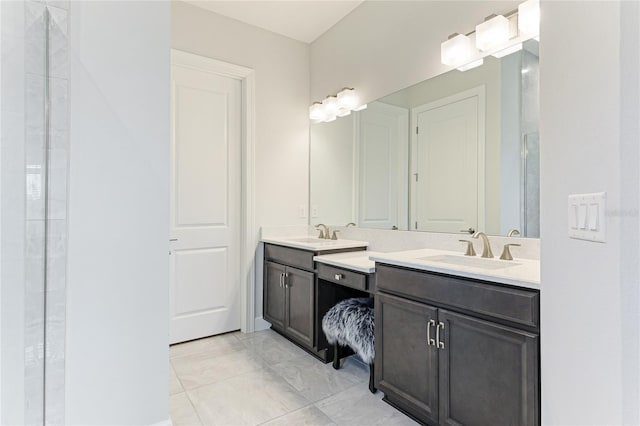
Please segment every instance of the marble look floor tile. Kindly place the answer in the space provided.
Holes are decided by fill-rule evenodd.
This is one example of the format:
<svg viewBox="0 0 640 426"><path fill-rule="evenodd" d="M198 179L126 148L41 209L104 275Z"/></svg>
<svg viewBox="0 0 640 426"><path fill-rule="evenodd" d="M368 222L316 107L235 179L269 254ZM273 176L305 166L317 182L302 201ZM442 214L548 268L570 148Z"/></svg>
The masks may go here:
<svg viewBox="0 0 640 426"><path fill-rule="evenodd" d="M180 393L184 391L179 379L178 378L170 362L169 369L169 394L172 395Z"/></svg>
<svg viewBox="0 0 640 426"><path fill-rule="evenodd" d="M172 422L174 426L183 426L200 425L202 424L193 406L186 393L180 393L170 397L170 414Z"/></svg>
<svg viewBox="0 0 640 426"><path fill-rule="evenodd" d="M193 389L197 387L215 383L225 379L245 373L263 369L265 365L264 361L260 357L245 350L241 350L226 355L213 357L208 353L204 353L180 357L172 359L172 365L185 390Z"/></svg>
<svg viewBox="0 0 640 426"><path fill-rule="evenodd" d="M310 404L301 394L270 370L262 370L255 372L244 374L207 386L187 391L204 425L256 425L283 415Z"/></svg>
<svg viewBox="0 0 640 426"><path fill-rule="evenodd" d="M252 337L244 339L240 342L251 352L259 356L269 364L274 364L298 358L312 358L312 356L291 342L271 330L268 334L257 333Z"/></svg>
<svg viewBox="0 0 640 426"><path fill-rule="evenodd" d="M211 356L225 355L245 348L243 344L235 336L235 332L211 337L174 345L170 346L170 357L172 358L189 355L205 353L209 354Z"/></svg>
<svg viewBox="0 0 640 426"><path fill-rule="evenodd" d="M310 357L297 358L269 366L269 367L290 384L310 401L313 402L320 400L347 389L357 383L361 383L363 387L366 386L363 382L368 378L368 374L363 369L367 366L358 367L356 362L348 360L343 361L343 368L339 370L335 370L331 364L325 364L317 360Z"/></svg>
<svg viewBox="0 0 640 426"><path fill-rule="evenodd" d="M324 426L332 426L336 425L334 422L315 406L309 406L283 416L267 422L262 425L267 426Z"/></svg>
<svg viewBox="0 0 640 426"><path fill-rule="evenodd" d="M315 404L315 406L334 421L337 425L416 425L414 421L399 411L395 409L381 400L383 394L379 392L375 394L371 394L367 386L356 385L344 391L334 395Z"/></svg>

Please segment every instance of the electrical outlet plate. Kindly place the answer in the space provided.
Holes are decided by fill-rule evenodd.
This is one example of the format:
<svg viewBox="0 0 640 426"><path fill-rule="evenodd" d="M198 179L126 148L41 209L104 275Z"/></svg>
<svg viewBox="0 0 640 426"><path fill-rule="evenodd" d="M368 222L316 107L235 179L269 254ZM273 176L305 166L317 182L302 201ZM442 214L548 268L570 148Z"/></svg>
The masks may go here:
<svg viewBox="0 0 640 426"><path fill-rule="evenodd" d="M579 194L568 195L568 234L570 238L578 239L597 242L605 242L606 238L606 222L605 218L606 206L606 192L599 193Z"/></svg>

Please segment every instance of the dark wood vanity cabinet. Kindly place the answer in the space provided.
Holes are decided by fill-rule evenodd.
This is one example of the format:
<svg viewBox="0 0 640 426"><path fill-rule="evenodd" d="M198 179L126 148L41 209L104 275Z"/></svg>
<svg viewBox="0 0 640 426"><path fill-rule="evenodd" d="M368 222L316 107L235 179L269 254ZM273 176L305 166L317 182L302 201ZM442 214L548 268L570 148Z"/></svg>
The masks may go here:
<svg viewBox="0 0 640 426"><path fill-rule="evenodd" d="M371 280L360 277L355 273L337 268L318 266L318 270L313 258L318 252L265 243L264 249L263 312L264 319L272 324L273 329L296 343L326 363L332 358L332 352L321 329L321 320L325 312L338 301L348 297L349 293L343 290L327 287L325 279L330 279L345 286L348 291L352 287L362 285L368 286ZM363 248L349 248L351 249L326 250L322 253L352 251L360 250ZM322 284L317 284L319 278Z"/></svg>
<svg viewBox="0 0 640 426"><path fill-rule="evenodd" d="M539 426L539 295L538 291L500 286L484 282L384 265L378 265L376 305L376 386L385 393L385 400L423 423L431 425L472 425L477 426L510 425Z"/></svg>
<svg viewBox="0 0 640 426"><path fill-rule="evenodd" d="M310 272L272 262L266 260L265 265L264 318L274 326L300 343L310 347L313 346L314 274Z"/></svg>

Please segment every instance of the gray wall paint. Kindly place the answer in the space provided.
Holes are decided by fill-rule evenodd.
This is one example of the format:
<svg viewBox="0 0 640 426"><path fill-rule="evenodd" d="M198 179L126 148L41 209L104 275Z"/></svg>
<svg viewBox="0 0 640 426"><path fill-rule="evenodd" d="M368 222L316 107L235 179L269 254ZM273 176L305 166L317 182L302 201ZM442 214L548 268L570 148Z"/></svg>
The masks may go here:
<svg viewBox="0 0 640 426"><path fill-rule="evenodd" d="M70 166L68 257L66 424L152 424L168 420L168 318L169 134L170 10L168 2L71 2L71 39Z"/></svg>

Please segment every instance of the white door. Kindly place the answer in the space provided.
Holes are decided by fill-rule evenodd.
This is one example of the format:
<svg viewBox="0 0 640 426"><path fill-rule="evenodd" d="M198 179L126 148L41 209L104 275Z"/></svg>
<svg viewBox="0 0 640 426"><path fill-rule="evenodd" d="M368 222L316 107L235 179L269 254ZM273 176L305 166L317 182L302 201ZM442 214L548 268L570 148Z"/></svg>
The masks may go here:
<svg viewBox="0 0 640 426"><path fill-rule="evenodd" d="M359 123L357 148L358 174L357 186L358 208L358 226L368 228L391 229L407 229L408 211L408 188L407 181L408 159L408 109L378 102L369 103L367 109L360 112L358 116Z"/></svg>
<svg viewBox="0 0 640 426"><path fill-rule="evenodd" d="M413 167L411 179L412 185L412 218L411 229L426 231L456 233L469 229L478 230L478 226L483 226L484 198L484 163L484 109L483 90L473 90L417 108L412 112L413 121L417 127L412 151Z"/></svg>
<svg viewBox="0 0 640 426"><path fill-rule="evenodd" d="M171 241L170 266L170 344L240 329L241 320L240 292L241 142L241 81L217 75L203 67L189 66L172 57L172 76L172 140L170 237Z"/></svg>

